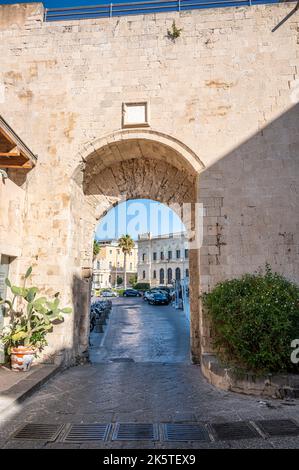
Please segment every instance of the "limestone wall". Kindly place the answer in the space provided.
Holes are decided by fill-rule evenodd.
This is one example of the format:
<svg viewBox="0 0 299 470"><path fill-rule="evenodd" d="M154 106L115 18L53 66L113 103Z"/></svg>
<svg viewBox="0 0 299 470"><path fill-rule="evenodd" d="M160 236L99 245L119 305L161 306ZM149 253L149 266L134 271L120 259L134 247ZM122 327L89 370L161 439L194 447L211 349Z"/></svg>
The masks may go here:
<svg viewBox="0 0 299 470"><path fill-rule="evenodd" d="M10 179L3 179L0 174L0 253L12 257L18 257L22 255L23 237L23 226L24 210L25 190Z"/></svg>
<svg viewBox="0 0 299 470"><path fill-rule="evenodd" d="M276 26L293 10L294 3L237 8L228 8L105 19L43 23L42 4L0 6L0 112L39 156L38 164L30 174L24 235L26 241L20 265L34 264L34 280L50 293L62 289L65 302L79 302L74 292L88 294L88 281L82 278L82 268L91 265L92 237L96 222L92 193L87 197L79 183L84 171L83 155L94 152L94 141L122 128L122 102L148 101L150 129L177 139L194 152L204 165L197 180L197 199L203 202L205 209L204 245L200 255L200 279L193 275L193 283L206 290L222 279L257 269L267 261L275 268L299 283L298 254L298 153L299 22L298 11L273 32ZM71 348L77 340L78 328L86 330L86 324L79 325L82 305L78 303L75 324L70 318L53 341L54 349ZM174 43L166 36L173 20L184 31ZM117 159L113 153L103 155L98 149L99 159ZM113 201L104 197L106 206ZM74 171L78 180L72 182ZM83 171L75 172L81 164ZM100 166L97 177L101 178Z"/></svg>

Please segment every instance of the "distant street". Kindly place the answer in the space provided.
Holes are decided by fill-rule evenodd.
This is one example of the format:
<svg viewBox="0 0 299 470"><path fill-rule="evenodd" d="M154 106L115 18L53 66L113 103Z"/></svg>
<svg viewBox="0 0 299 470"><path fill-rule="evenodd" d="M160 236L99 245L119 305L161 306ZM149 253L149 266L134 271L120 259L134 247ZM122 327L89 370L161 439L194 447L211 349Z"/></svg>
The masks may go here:
<svg viewBox="0 0 299 470"><path fill-rule="evenodd" d="M171 306L151 306L141 298L119 298L113 300L114 308L109 320L109 324L102 341L98 334L91 334L91 343L90 358L93 363L109 361L128 361L141 362L188 363L190 355L189 325L182 310L177 310ZM99 340L103 342L99 348Z"/></svg>

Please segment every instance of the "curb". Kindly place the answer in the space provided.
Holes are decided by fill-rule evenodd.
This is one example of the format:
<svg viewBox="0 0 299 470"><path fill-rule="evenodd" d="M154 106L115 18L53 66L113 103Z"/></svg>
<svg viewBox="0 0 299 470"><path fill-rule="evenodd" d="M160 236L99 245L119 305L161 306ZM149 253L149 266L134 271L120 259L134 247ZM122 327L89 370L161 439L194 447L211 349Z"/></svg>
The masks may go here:
<svg viewBox="0 0 299 470"><path fill-rule="evenodd" d="M40 365L38 369L27 378L26 377L0 394L0 413L6 411L15 405L21 403L29 397L34 393L51 378L58 374L62 369L62 367L57 365ZM1 398L5 398L5 402L4 407L1 403Z"/></svg>

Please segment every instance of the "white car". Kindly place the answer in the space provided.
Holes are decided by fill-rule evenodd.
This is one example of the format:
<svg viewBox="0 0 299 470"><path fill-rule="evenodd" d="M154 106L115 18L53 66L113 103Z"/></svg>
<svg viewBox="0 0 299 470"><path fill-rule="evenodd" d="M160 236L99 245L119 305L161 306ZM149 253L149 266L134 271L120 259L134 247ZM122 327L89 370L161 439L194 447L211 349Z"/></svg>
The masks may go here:
<svg viewBox="0 0 299 470"><path fill-rule="evenodd" d="M108 290L107 291L103 291L101 295L103 296L101 297L117 297L118 295L117 293L111 290L112 291Z"/></svg>

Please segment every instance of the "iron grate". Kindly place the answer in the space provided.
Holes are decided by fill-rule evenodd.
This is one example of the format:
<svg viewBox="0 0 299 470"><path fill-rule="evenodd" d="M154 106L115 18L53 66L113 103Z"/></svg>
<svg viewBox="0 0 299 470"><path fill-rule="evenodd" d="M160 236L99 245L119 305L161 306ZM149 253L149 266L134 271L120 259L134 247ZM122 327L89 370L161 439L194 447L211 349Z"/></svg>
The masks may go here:
<svg viewBox="0 0 299 470"><path fill-rule="evenodd" d="M169 441L199 441L210 442L211 440L209 436L208 432L204 425L196 424L180 424L182 423L177 424L164 424L163 429L164 440Z"/></svg>
<svg viewBox="0 0 299 470"><path fill-rule="evenodd" d="M113 433L112 440L148 440L152 441L159 440L159 434L157 425L150 424L130 423L117 423Z"/></svg>
<svg viewBox="0 0 299 470"><path fill-rule="evenodd" d="M299 428L298 424L291 420L286 419L278 420L272 419L274 420L265 420L255 421L255 423L261 430L265 435L269 437L278 436L295 436L299 435Z"/></svg>
<svg viewBox="0 0 299 470"><path fill-rule="evenodd" d="M127 357L118 357L116 358L112 358L111 357L110 362L119 363L133 363L135 362L134 359Z"/></svg>
<svg viewBox="0 0 299 470"><path fill-rule="evenodd" d="M236 421L238 422L222 423L215 423L210 425L215 434L218 440L235 440L244 439L259 438L261 437L258 433L250 423L245 421Z"/></svg>
<svg viewBox="0 0 299 470"><path fill-rule="evenodd" d="M57 438L61 432L64 427L64 424L44 424L28 423L13 435L13 439L32 440L44 440L50 442L54 442Z"/></svg>
<svg viewBox="0 0 299 470"><path fill-rule="evenodd" d="M63 441L68 442L74 442L97 441L103 441L107 440L111 428L111 424L103 424L96 423L92 424L74 424L70 426L65 434L62 439Z"/></svg>

